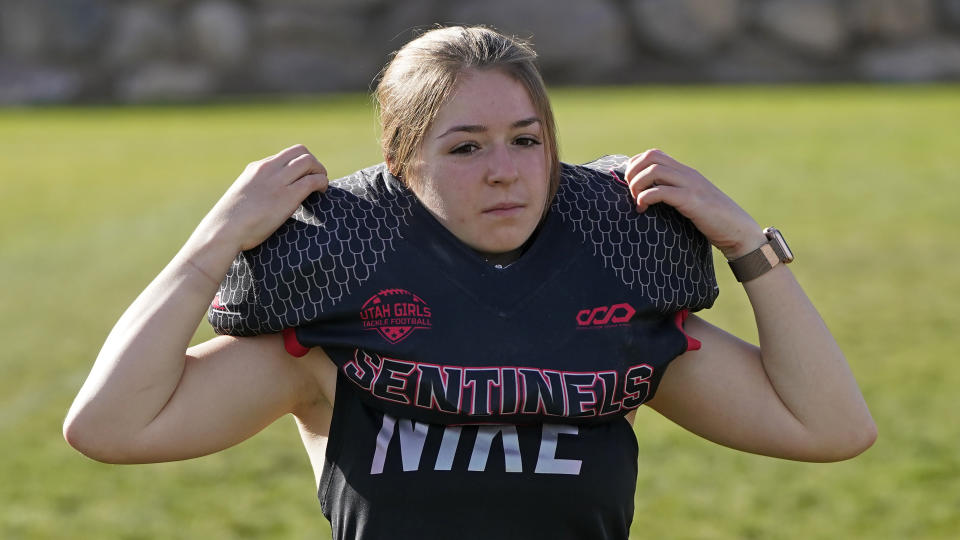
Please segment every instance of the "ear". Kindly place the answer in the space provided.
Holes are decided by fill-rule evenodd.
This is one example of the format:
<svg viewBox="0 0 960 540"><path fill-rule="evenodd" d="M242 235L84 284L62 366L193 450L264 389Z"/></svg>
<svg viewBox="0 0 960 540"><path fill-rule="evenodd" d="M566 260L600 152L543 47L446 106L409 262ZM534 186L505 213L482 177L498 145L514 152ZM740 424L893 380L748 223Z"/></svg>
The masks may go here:
<svg viewBox="0 0 960 540"><path fill-rule="evenodd" d="M414 168L414 164L408 163L403 167L393 159L387 157L385 159L389 173L399 180L402 184L411 189L414 189L411 185L410 179L413 175L412 169Z"/></svg>
<svg viewBox="0 0 960 540"><path fill-rule="evenodd" d="M388 156L384 158L389 172L392 175L399 178L398 170L394 161L391 157Z"/></svg>

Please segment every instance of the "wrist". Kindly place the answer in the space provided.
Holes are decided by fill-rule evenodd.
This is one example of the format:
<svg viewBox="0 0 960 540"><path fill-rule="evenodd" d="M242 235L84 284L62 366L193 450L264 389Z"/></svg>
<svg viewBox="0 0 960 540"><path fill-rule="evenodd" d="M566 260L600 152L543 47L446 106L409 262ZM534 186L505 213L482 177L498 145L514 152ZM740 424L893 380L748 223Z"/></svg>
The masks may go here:
<svg viewBox="0 0 960 540"><path fill-rule="evenodd" d="M220 228L204 220L194 231L178 253L176 258L181 259L194 269L219 285L238 253L242 251L239 242L231 238Z"/></svg>
<svg viewBox="0 0 960 540"><path fill-rule="evenodd" d="M772 226L763 230L764 240L757 248L745 254L728 259L728 263L738 282L747 282L764 274L782 263L790 263L795 258L780 231Z"/></svg>
<svg viewBox="0 0 960 540"><path fill-rule="evenodd" d="M239 253L244 250L243 240L237 233L237 227L231 227L227 219L220 218L211 213L204 217L191 234L184 247L184 251L209 253L217 258L228 257L232 260Z"/></svg>
<svg viewBox="0 0 960 540"><path fill-rule="evenodd" d="M740 258L756 250L769 241L769 240L758 225L755 232L744 237L740 242L733 246L719 248L727 260L730 261Z"/></svg>

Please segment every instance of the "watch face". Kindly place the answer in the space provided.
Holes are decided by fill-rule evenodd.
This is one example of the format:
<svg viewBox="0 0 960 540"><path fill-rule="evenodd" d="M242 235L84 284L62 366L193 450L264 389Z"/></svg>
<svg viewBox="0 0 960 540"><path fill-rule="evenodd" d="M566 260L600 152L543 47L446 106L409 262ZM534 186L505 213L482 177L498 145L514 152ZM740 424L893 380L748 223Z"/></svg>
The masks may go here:
<svg viewBox="0 0 960 540"><path fill-rule="evenodd" d="M772 242L776 245L777 249L781 255L781 260L785 263L791 263L794 259L794 255L787 244L783 236L777 228L769 227L763 231Z"/></svg>

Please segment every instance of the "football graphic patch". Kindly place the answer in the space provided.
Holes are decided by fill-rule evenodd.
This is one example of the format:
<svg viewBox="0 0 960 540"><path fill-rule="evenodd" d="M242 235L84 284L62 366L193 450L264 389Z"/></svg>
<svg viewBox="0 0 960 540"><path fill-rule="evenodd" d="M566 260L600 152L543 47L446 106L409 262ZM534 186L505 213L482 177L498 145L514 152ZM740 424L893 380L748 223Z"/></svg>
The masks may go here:
<svg viewBox="0 0 960 540"><path fill-rule="evenodd" d="M429 307L423 299L407 290L401 289L386 289L380 291L366 301L361 308L360 313L363 329L375 330L390 343L398 343L410 335L414 330L431 328L431 312Z"/></svg>

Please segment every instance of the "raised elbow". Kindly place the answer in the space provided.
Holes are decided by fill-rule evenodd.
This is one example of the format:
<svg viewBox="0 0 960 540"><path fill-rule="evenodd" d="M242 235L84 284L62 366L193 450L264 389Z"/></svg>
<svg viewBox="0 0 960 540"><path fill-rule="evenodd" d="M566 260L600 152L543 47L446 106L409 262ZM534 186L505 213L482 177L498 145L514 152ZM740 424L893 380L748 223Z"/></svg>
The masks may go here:
<svg viewBox="0 0 960 540"><path fill-rule="evenodd" d="M830 448L823 453L823 458L815 461L834 462L848 460L860 455L872 446L878 437L878 432L877 427L872 418L864 419L858 426L853 426L841 437L831 443Z"/></svg>
<svg viewBox="0 0 960 540"><path fill-rule="evenodd" d="M124 464L129 462L112 442L106 437L99 434L92 428L72 416L68 416L63 425L63 437L70 446L85 456L98 462L110 464Z"/></svg>
<svg viewBox="0 0 960 540"><path fill-rule="evenodd" d="M98 461L105 462L109 462L101 454L96 445L92 443L92 439L79 423L75 419L68 416L63 425L62 433L65 440L71 447L86 456Z"/></svg>
<svg viewBox="0 0 960 540"><path fill-rule="evenodd" d="M854 443L851 447L852 451L848 459L859 455L868 449L874 444L878 437L878 429L873 419L869 417L857 432L854 438Z"/></svg>

